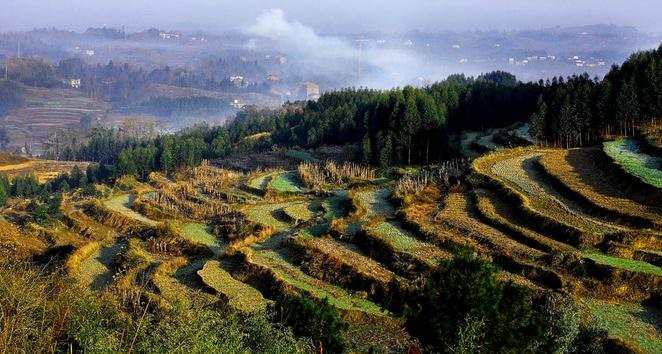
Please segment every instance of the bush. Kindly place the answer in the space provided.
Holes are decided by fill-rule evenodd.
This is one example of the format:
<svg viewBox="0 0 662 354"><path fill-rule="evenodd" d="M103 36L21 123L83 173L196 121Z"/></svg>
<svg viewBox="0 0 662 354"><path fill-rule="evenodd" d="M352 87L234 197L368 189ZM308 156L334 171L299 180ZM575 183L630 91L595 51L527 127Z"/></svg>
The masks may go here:
<svg viewBox="0 0 662 354"><path fill-rule="evenodd" d="M450 352L566 352L583 348L594 341L594 336L584 333L580 336L580 323L578 311L571 298L550 291L537 296L521 286L496 280L497 269L490 263L466 251L461 251L455 258L440 265L430 276L420 291L420 298L411 300L407 317L409 326L433 351Z"/></svg>
<svg viewBox="0 0 662 354"><path fill-rule="evenodd" d="M325 299L320 302L314 300L306 296L293 296L284 298L279 302L280 317L282 322L292 327L296 335L308 337L313 339L318 352L340 353L344 351L345 345L344 332L349 326L342 320L336 308Z"/></svg>
<svg viewBox="0 0 662 354"><path fill-rule="evenodd" d="M227 309L204 309L176 310L166 313L156 313L151 309L134 313L121 312L112 293L96 295L75 286L71 280L59 273L46 273L28 263L6 263L0 263L0 347L13 352L160 352L229 353L242 352L291 353L310 352L312 348L308 340L295 338L291 331L279 325L272 324L262 315L245 317Z"/></svg>

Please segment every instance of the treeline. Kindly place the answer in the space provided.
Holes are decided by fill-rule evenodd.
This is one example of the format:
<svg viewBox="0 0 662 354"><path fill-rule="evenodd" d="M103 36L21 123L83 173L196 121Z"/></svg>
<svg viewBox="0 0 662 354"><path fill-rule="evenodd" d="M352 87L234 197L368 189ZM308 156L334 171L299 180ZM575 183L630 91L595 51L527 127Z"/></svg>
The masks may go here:
<svg viewBox="0 0 662 354"><path fill-rule="evenodd" d="M124 175L132 175L143 180L147 178L150 172L159 171L169 174L180 168L190 167L199 165L204 159L212 159L226 156L231 150L232 145L227 129L219 127L196 126L174 134L164 135L153 138L138 138L121 135L117 130L99 127L93 129L87 142L79 146L68 147L61 152L61 159L67 160L90 161L98 163L97 169L89 172L91 178L98 181L106 181Z"/></svg>
<svg viewBox="0 0 662 354"><path fill-rule="evenodd" d="M10 179L5 175L0 175L0 207L4 207L9 198L21 198L29 200L27 210L36 222L45 223L61 217L60 207L62 202L62 194L78 188L87 195L96 195L97 191L93 184L98 182L107 181L113 176L108 169L100 165L90 164L84 173L77 165L68 173L62 173L57 177L45 183L40 183L34 174L20 175Z"/></svg>
<svg viewBox="0 0 662 354"><path fill-rule="evenodd" d="M245 135L262 131L272 131L272 142L278 145L312 148L324 145L355 144L359 146L359 158L364 162L382 166L398 164L426 163L447 159L451 153L448 138L449 133L470 129L480 129L503 126L521 120L532 113L537 93L537 85L520 83L510 73L494 72L476 78L454 75L443 81L426 88L415 88L410 86L384 91L361 89L349 89L324 94L318 101L310 101L301 106L290 106L269 115L262 111L249 111L239 115L233 125L233 129Z"/></svg>
<svg viewBox="0 0 662 354"><path fill-rule="evenodd" d="M384 91L361 89L349 89L325 94L317 101L289 104L278 110L247 109L239 113L234 120L225 126L212 128L199 126L174 135L165 135L148 141L121 137L116 131L105 129L94 129L87 144L61 152L61 159L93 161L115 167L118 174L129 173L144 179L153 169L169 173L177 168L195 165L203 160L221 157L238 148L256 151L274 146L313 148L325 145L338 145L355 144L358 148L357 159L376 165L387 166L402 164L425 163L447 159L452 152L448 143L448 132L481 127L493 127L506 125L519 120L535 107L526 105L528 101L535 102L535 96L526 96L528 84L520 83L511 75L501 71L473 78L458 75L424 89L408 87ZM271 132L269 139L251 145L246 137L263 132ZM468 115L476 115L479 119L469 120Z"/></svg>
<svg viewBox="0 0 662 354"><path fill-rule="evenodd" d="M315 148L324 145L355 145L357 160L380 166L429 163L449 159L455 150L449 136L464 131L505 126L531 118L530 132L540 143L559 146L578 146L592 144L611 134L631 134L642 121L658 116L662 111L662 86L660 64L661 49L636 54L620 67L614 67L603 81L592 80L586 75L535 83L522 83L509 73L493 72L475 78L455 75L425 88L404 87L385 91L362 89L349 89L326 93L318 100L288 104L277 110L248 109L240 112L228 126L215 128L197 127L178 134L145 141L126 139L109 130L96 130L88 143L63 155L68 158L114 165L120 163L120 155L125 149L117 172L125 171L144 177L151 170L171 171L179 167L192 165L204 159L221 157L238 147L260 150L273 146ZM246 136L269 131L269 138L251 147L246 146Z"/></svg>
<svg viewBox="0 0 662 354"><path fill-rule="evenodd" d="M657 49L633 54L621 67L614 66L602 81L591 79L586 74L571 77L566 80L559 77L540 85L543 89L537 99L535 113L531 116L530 127L531 134L540 144L567 147L589 145L601 141L604 137L628 135L635 135L638 127L644 122L662 117L662 46Z"/></svg>

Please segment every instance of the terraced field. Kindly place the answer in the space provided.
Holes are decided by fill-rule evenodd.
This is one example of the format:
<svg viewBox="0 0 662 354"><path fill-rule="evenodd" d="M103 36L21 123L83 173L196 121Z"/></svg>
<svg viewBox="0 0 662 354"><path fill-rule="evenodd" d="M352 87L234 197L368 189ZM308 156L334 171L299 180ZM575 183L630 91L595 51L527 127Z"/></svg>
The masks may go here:
<svg viewBox="0 0 662 354"><path fill-rule="evenodd" d="M492 178L522 196L525 206L537 213L577 231L581 234L578 240L566 240L572 243L583 244L594 244L600 241L603 235L626 230L622 227L606 222L602 219L589 215L571 200L557 192L545 179L535 167L535 165L546 150L523 149L517 149L492 154L473 163L476 170Z"/></svg>
<svg viewBox="0 0 662 354"><path fill-rule="evenodd" d="M105 201L104 205L111 210L115 211L129 218L137 221L151 226L156 226L157 222L146 217L138 213L131 209L135 196L128 194L121 194Z"/></svg>
<svg viewBox="0 0 662 354"><path fill-rule="evenodd" d="M280 253L278 249L261 248L257 248L252 252L247 254L247 261L251 264L259 268L267 270L271 272L276 282L282 284L285 288L289 287L319 299L326 299L333 305L342 310L355 311L359 311L373 315L382 316L386 314L384 309L369 301L352 295L346 290L341 287L332 285L313 277L307 275L302 270L291 263Z"/></svg>
<svg viewBox="0 0 662 354"><path fill-rule="evenodd" d="M618 183L609 172L602 169L598 164L601 158L601 152L593 147L585 149L575 149L569 150L559 149L550 151L542 156L540 160L541 165L547 173L578 195L582 196L592 203L601 208L608 210L614 214L620 214L622 219L632 219L633 223L646 224L646 220L656 228L659 228L660 216L662 212L662 205L647 205L631 200L635 198L643 201L648 197L634 195Z"/></svg>
<svg viewBox="0 0 662 354"><path fill-rule="evenodd" d="M113 271L111 268L113 258L125 251L126 247L125 243L120 242L107 246L96 246L96 251L84 260L78 265L78 272L75 273L82 283L89 286L94 289L101 289L112 281Z"/></svg>
<svg viewBox="0 0 662 354"><path fill-rule="evenodd" d="M366 211L364 217L367 222L362 222L362 227L369 239L385 245L389 249L396 254L403 255L408 258L411 258L425 265L432 267L436 265L443 259L451 258L451 254L433 245L418 239L410 232L404 229L400 222L389 220L395 218L395 209L388 199L391 193L388 189L373 189L360 191L354 195L361 209Z"/></svg>
<svg viewBox="0 0 662 354"><path fill-rule="evenodd" d="M611 335L618 338L627 338L627 342L632 342L643 351L649 353L657 353L662 347L662 337L660 334L659 324L662 323L662 318L659 313L652 312L644 306L633 304L601 301L599 300L586 300L580 301L580 305L587 315L594 318L598 327L607 331Z"/></svg>
<svg viewBox="0 0 662 354"><path fill-rule="evenodd" d="M274 190L278 192L285 193L297 193L303 191L299 183L296 173L293 171L289 171L287 172L281 173L274 176L270 183L269 187Z"/></svg>
<svg viewBox="0 0 662 354"><path fill-rule="evenodd" d="M34 174L41 183L48 181L55 178L62 173L68 173L77 165L83 172L87 167L88 163L82 162L59 161L36 159L31 159L16 163L4 164L0 165L0 173L4 174L10 178L13 178L20 175L30 174Z"/></svg>
<svg viewBox="0 0 662 354"><path fill-rule="evenodd" d="M253 222L269 227L273 228L275 231L280 232L288 230L291 226L286 219L283 210L285 208L292 207L298 204L297 202L288 202L284 203L264 203L246 206L244 209L247 218Z"/></svg>
<svg viewBox="0 0 662 354"><path fill-rule="evenodd" d="M50 89L28 88L26 95L26 106L12 112L4 119L10 138L9 149L19 149L26 145L31 146L34 153L38 154L43 151L43 144L50 134L58 130L76 128L80 127L80 120L83 115L90 115L94 120L103 118L109 107L104 103L85 97L81 92L65 89Z"/></svg>
<svg viewBox="0 0 662 354"><path fill-rule="evenodd" d="M197 273L205 284L222 296L226 298L229 305L243 312L250 312L263 311L266 307L266 303L261 293L248 285L234 279L227 271L222 268L220 262L216 261L209 261Z"/></svg>
<svg viewBox="0 0 662 354"><path fill-rule="evenodd" d="M261 173L254 177L249 180L247 184L250 188L261 191L266 191L267 188L273 176L277 174L277 172L271 172L267 173Z"/></svg>
<svg viewBox="0 0 662 354"><path fill-rule="evenodd" d="M208 226L198 223L186 223L182 228L182 235L189 240L195 243L203 245L207 247L215 254L221 254L225 249L227 245L222 242L215 236L211 234Z"/></svg>
<svg viewBox="0 0 662 354"><path fill-rule="evenodd" d="M298 193L304 191L299 181L295 171L271 171L267 172L259 173L248 180L247 185L250 188L256 191L266 192L266 191L271 190L280 193Z"/></svg>
<svg viewBox="0 0 662 354"><path fill-rule="evenodd" d="M305 295L330 302L352 326L353 341L362 341L372 323L386 323L374 341L411 342L391 297L426 277L439 263L451 259L459 249L467 248L500 267L499 280L516 282L535 291L553 289L571 293L583 306L586 316L596 316L611 334L637 344L641 348L655 353L659 347L659 330L641 318L658 318L642 303L662 288L660 206L651 204L642 191L621 189L601 166L588 164L599 149L574 150L519 148L500 150L474 160L470 176L447 188L438 183L425 186L419 194L399 199L394 180L373 178L349 185L335 185L327 191L309 191L302 187L295 172L279 170L253 174L231 174L206 165L204 176L192 173L178 175L172 180L155 176L149 181L111 193L109 199L77 198L65 199L66 221L51 229L38 229L48 247L72 247L66 257L68 270L80 283L94 291L116 294L125 303L149 303L159 308L210 307L219 302L246 313L262 313L286 296ZM636 333L629 337L621 323L630 320ZM396 353L408 349L397 346Z"/></svg>
<svg viewBox="0 0 662 354"><path fill-rule="evenodd" d="M326 237L316 237L307 232L302 232L293 240L303 248L309 251L311 257L323 257L327 259L327 262L334 263L335 267L328 268L327 271L332 272L342 271L343 269L360 274L363 278L373 279L382 284L387 284L395 278L400 278L374 259L364 256L356 246L348 243L339 241Z"/></svg>
<svg viewBox="0 0 662 354"><path fill-rule="evenodd" d="M599 267L606 267L631 276L644 278L654 287L660 287L662 270L658 265L635 258L634 254L652 254L652 259L661 246L659 228L662 217L658 207L638 203L627 196L637 191L619 189L610 183L614 179L606 176L601 167L590 162L597 161L595 149L564 150L556 149L512 149L491 154L475 161L473 167L477 180L485 188L473 191L477 210L484 220L519 241L545 253L567 254L589 260ZM569 270L561 267L555 270L565 274Z"/></svg>

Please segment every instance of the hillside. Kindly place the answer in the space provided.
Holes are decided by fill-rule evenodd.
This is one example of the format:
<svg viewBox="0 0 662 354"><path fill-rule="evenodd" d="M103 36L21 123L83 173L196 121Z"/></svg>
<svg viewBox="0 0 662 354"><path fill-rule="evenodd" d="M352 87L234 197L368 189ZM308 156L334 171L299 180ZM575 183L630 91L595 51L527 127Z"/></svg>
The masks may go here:
<svg viewBox="0 0 662 354"><path fill-rule="evenodd" d="M289 293L329 302L351 326L347 339L350 347L363 352L371 345L364 340L370 337L383 348L400 351L415 342L391 298L432 271L437 265L454 257L460 248L467 248L499 267L501 281L511 281L534 292L552 290L570 293L588 320L598 318L597 324L630 347L653 353L662 349L662 337L655 326L638 317L627 317L634 329L626 335L611 318L622 315L625 308L659 317L655 310L642 305L662 288L662 210L638 188L619 189L620 179L599 177L608 173L605 166L585 163L604 153L595 149L544 149L530 148L504 149L478 157L453 188L434 178L419 179L426 172L414 170L400 179L378 177L371 168L317 163L313 154L289 153L279 155L283 166L301 162L297 170L272 169L245 174L204 164L170 178L153 172L147 182L114 187L108 196L68 198L63 206L63 221L47 231L33 224L20 226L20 230L42 230L36 238L49 249L71 246L71 251L61 255L70 275L91 292L132 293L150 301L161 312L183 304L194 309L217 300L244 314L258 312ZM17 241L15 247L28 247Z"/></svg>
<svg viewBox="0 0 662 354"><path fill-rule="evenodd" d="M15 325L0 328L0 343L25 348L33 346L95 352L165 352L186 349L195 352L464 352L661 353L660 302L662 291L662 191L659 150L654 144L656 133L645 126L659 110L655 87L640 77L662 56L662 49L638 53L599 82L584 75L525 84L506 72L487 73L475 78L458 75L422 88L409 86L390 90L349 89L327 93L315 101L288 103L275 110L247 107L226 125L199 125L170 134L156 134L144 121L132 120L123 128L97 127L83 141L71 142L61 156L84 163L23 159L7 156L0 182L0 282L2 315ZM10 129L74 125L76 113L94 111L93 103L66 90L54 90L55 98L38 99L40 90L32 90L23 113L40 112L33 120L9 116ZM150 110L183 122L187 113L209 112L229 103L209 92L159 85L146 92L144 104L133 108L148 116ZM51 289L52 296L40 296L40 289ZM130 127L147 134L130 134Z"/></svg>
<svg viewBox="0 0 662 354"><path fill-rule="evenodd" d="M81 92L67 89L45 89L28 87L25 93L25 102L23 106L10 112L3 120L9 136L8 149L18 151L27 146L32 154L39 155L44 151L44 144L51 134L59 130L72 128L79 129L81 120L84 115L92 116L92 122L102 118L109 107L104 103L85 97Z"/></svg>

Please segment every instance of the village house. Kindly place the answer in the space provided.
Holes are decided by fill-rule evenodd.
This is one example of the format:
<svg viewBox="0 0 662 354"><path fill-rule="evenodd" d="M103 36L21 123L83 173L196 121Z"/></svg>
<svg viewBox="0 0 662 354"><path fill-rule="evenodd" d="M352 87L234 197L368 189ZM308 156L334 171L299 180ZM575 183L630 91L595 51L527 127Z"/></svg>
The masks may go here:
<svg viewBox="0 0 662 354"><path fill-rule="evenodd" d="M69 79L68 82L69 87L75 89L80 89L81 87L81 79Z"/></svg>
<svg viewBox="0 0 662 354"><path fill-rule="evenodd" d="M320 98L321 95L320 86L312 82L307 82L303 84L304 91L305 93L306 99L311 100L316 100Z"/></svg>

